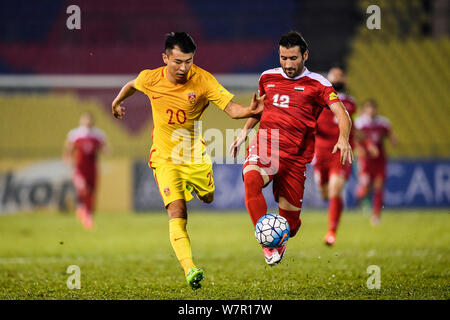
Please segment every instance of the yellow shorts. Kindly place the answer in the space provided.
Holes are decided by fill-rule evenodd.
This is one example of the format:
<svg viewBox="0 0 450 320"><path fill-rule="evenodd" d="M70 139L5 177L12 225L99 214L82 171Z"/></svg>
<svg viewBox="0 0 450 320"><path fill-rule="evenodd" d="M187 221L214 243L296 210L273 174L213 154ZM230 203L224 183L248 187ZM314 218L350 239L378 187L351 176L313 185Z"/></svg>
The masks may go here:
<svg viewBox="0 0 450 320"><path fill-rule="evenodd" d="M152 168L155 179L164 202L165 207L172 202L179 199L183 199L187 202L193 199L192 191L193 191L200 197L204 197L206 194L214 192L215 188L214 185L212 165L211 162L205 162L198 164L188 164L190 165L180 164L164 163Z"/></svg>

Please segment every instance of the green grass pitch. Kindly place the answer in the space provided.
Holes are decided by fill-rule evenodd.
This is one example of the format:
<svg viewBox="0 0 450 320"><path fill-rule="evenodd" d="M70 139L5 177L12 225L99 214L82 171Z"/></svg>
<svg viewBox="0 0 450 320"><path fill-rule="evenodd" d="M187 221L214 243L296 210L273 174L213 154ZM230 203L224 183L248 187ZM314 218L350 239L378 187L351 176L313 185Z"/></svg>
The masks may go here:
<svg viewBox="0 0 450 320"><path fill-rule="evenodd" d="M321 242L326 231L327 217L325 212L305 209L302 214L302 226L296 237L289 240L285 258L279 266L271 267L266 265L260 248L256 242L248 215L243 212L220 214L216 212L190 212L188 225L195 263L206 271L203 288L194 292L186 285L183 272L172 250L168 237L168 226L166 213L136 214L117 214L97 213L95 230L85 231L72 214L36 213L0 216L0 299L233 299L271 299L275 300L330 299L450 299L450 216L447 212L403 211L398 212L386 211L379 226L371 227L368 217L358 212L344 213L335 247L327 247ZM78 265L81 271L81 289L67 289L68 265ZM380 266L380 289L368 289L367 284L369 265Z"/></svg>

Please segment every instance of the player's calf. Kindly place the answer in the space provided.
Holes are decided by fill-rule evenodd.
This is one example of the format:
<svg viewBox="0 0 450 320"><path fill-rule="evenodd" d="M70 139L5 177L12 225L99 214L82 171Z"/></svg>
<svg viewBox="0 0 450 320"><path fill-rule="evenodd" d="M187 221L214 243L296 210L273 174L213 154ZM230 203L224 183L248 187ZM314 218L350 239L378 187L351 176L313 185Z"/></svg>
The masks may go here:
<svg viewBox="0 0 450 320"><path fill-rule="evenodd" d="M300 217L301 210L300 209L296 210L287 210L280 208L279 209L279 214L287 220L289 224L290 230L290 235L289 235L291 238L295 236L299 229L302 223Z"/></svg>
<svg viewBox="0 0 450 320"><path fill-rule="evenodd" d="M367 174L361 173L359 177L358 178L358 183L356 193L356 197L359 202L369 194L371 187L371 180L369 175Z"/></svg>
<svg viewBox="0 0 450 320"><path fill-rule="evenodd" d="M291 204L284 196L280 196L278 200L278 211L282 217L288 221L291 231L289 237L294 237L302 224L302 220L300 219L301 205L301 200L294 204Z"/></svg>
<svg viewBox="0 0 450 320"><path fill-rule="evenodd" d="M245 203L250 216L254 226L260 218L267 213L267 206L262 190L264 186L264 179L261 175L257 170L252 170L244 173L245 200Z"/></svg>

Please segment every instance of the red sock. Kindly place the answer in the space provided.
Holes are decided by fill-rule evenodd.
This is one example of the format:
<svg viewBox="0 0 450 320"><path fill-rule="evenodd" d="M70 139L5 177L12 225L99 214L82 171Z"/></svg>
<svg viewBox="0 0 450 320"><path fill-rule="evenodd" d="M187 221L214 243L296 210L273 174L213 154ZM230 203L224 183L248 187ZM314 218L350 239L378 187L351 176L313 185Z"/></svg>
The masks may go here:
<svg viewBox="0 0 450 320"><path fill-rule="evenodd" d="M328 223L328 231L335 233L337 229L340 219L343 207L343 202L341 198L342 197L331 197L329 202Z"/></svg>
<svg viewBox="0 0 450 320"><path fill-rule="evenodd" d="M88 214L92 214L93 210L94 212L95 199L95 195L93 190L88 188L85 188L81 190L80 195L82 205L84 206Z"/></svg>
<svg viewBox="0 0 450 320"><path fill-rule="evenodd" d="M260 173L255 170L251 170L244 174L245 198L245 204L246 206L253 224L255 226L260 217L261 217L267 213L267 206L262 190L264 183L263 179Z"/></svg>
<svg viewBox="0 0 450 320"><path fill-rule="evenodd" d="M294 237L298 231L301 225L300 213L301 211L300 210L296 211L292 211L286 210L279 208L279 214L287 220L289 224L290 228L290 237Z"/></svg>
<svg viewBox="0 0 450 320"><path fill-rule="evenodd" d="M93 193L89 193L86 198L86 206L88 210L89 214L91 214L93 213L94 205L94 195Z"/></svg>
<svg viewBox="0 0 450 320"><path fill-rule="evenodd" d="M383 202L383 190L375 190L373 198L373 214L376 216L380 216Z"/></svg>
<svg viewBox="0 0 450 320"><path fill-rule="evenodd" d="M88 200L88 194L86 190L87 189L81 189L79 190L77 195L78 199L78 206L84 210L88 210L89 201Z"/></svg>

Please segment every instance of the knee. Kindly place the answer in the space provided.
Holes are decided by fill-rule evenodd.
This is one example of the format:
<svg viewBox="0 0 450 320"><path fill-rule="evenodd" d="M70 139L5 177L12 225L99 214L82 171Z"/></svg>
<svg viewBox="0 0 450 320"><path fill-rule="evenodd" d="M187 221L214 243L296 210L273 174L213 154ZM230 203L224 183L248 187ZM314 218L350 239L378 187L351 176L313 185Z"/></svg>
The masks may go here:
<svg viewBox="0 0 450 320"><path fill-rule="evenodd" d="M244 175L244 183L246 194L254 192L258 193L263 189L264 181L261 175L258 171L254 170L253 170L246 172Z"/></svg>
<svg viewBox="0 0 450 320"><path fill-rule="evenodd" d="M330 199L336 197L341 197L342 192L342 188L337 186L336 187L330 188L328 195Z"/></svg>
<svg viewBox="0 0 450 320"><path fill-rule="evenodd" d="M339 174L333 174L330 179L329 188L329 198L338 197L340 197L344 187L346 181L345 177Z"/></svg>
<svg viewBox="0 0 450 320"><path fill-rule="evenodd" d="M212 202L213 202L214 198L214 193L212 192L210 193L209 193L201 197L199 195L199 199L203 202L208 204Z"/></svg>
<svg viewBox="0 0 450 320"><path fill-rule="evenodd" d="M328 200L329 194L328 188L326 186L322 186L321 188L320 186L320 191L322 198L324 201Z"/></svg>
<svg viewBox="0 0 450 320"><path fill-rule="evenodd" d="M378 179L374 181L373 186L375 191L381 191L383 189L384 185L384 181L380 179Z"/></svg>
<svg viewBox="0 0 450 320"><path fill-rule="evenodd" d="M177 200L175 201L170 203L167 207L168 214L170 219L179 218L187 219L187 212L186 205L184 201L185 200Z"/></svg>

